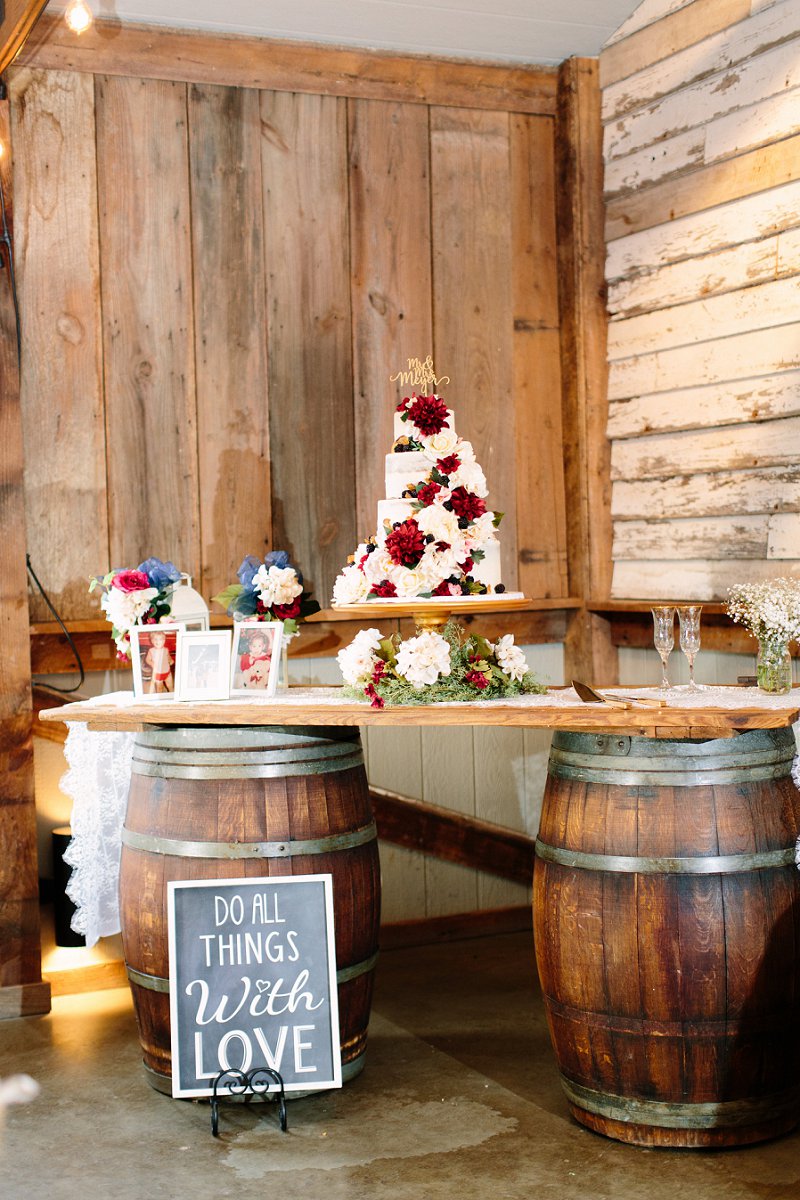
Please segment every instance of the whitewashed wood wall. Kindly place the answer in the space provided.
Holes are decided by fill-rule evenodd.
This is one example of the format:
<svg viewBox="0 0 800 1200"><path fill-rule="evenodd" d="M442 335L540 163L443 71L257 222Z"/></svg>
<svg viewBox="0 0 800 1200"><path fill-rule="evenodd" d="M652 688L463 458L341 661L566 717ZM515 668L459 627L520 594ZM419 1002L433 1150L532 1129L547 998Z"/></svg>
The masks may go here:
<svg viewBox="0 0 800 1200"><path fill-rule="evenodd" d="M800 572L800 0L645 0L603 49L600 60L604 130L609 326L609 436L612 440L613 596L721 599L732 582Z"/></svg>

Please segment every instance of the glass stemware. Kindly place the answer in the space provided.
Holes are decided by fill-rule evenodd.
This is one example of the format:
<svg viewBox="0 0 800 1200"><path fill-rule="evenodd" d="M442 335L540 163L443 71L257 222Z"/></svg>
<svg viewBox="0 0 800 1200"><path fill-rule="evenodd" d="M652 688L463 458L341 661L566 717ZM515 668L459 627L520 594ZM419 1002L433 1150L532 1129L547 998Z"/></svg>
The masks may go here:
<svg viewBox="0 0 800 1200"><path fill-rule="evenodd" d="M668 691L670 687L667 671L667 662L674 645L674 628L675 606L656 606L651 608L654 625L654 645L659 654L662 664L662 674L661 691Z"/></svg>
<svg viewBox="0 0 800 1200"><path fill-rule="evenodd" d="M680 646L689 663L689 682L686 690L692 692L697 692L704 689L694 681L694 660L701 647L700 625L702 609L702 605L677 606L680 629Z"/></svg>

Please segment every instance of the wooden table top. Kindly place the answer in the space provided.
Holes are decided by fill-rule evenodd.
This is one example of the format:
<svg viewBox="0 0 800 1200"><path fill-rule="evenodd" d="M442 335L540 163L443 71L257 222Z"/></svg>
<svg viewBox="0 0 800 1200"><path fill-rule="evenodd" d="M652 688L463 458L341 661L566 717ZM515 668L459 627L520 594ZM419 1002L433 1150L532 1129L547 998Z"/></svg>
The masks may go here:
<svg viewBox="0 0 800 1200"><path fill-rule="evenodd" d="M668 698L667 707L657 708L635 703L625 711L601 704L582 704L569 689L551 689L546 695L520 697L516 700L375 708L343 698L340 689L302 687L273 697L239 698L218 702L136 701L126 692L41 711L42 721L81 721L98 730L140 730L150 725L446 726L481 725L611 732L658 738L725 738L747 730L788 727L800 718L800 688L781 698L763 697L753 688L713 688L702 701L687 702L678 691ZM657 696L657 689L627 689L628 693Z"/></svg>

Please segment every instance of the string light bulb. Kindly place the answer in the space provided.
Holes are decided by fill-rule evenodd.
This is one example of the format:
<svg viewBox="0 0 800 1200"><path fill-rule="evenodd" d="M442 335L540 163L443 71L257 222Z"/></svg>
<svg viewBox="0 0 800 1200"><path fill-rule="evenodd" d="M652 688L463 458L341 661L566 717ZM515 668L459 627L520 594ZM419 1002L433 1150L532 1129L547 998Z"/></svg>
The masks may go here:
<svg viewBox="0 0 800 1200"><path fill-rule="evenodd" d="M69 29L78 36L91 27L94 19L92 11L84 0L71 0L64 12L65 21Z"/></svg>

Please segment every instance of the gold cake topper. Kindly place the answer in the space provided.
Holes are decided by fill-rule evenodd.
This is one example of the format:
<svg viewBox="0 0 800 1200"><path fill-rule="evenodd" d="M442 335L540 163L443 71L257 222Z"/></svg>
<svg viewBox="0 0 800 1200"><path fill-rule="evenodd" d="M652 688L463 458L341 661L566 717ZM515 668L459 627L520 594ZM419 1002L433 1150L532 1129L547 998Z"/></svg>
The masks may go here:
<svg viewBox="0 0 800 1200"><path fill-rule="evenodd" d="M417 358L411 358L407 359L408 369L404 371L400 371L389 377L390 382L400 381L403 386L421 390L422 394L426 395L434 392L440 383L450 384L450 379L446 376L437 378L434 371L432 356L428 355L424 362Z"/></svg>

